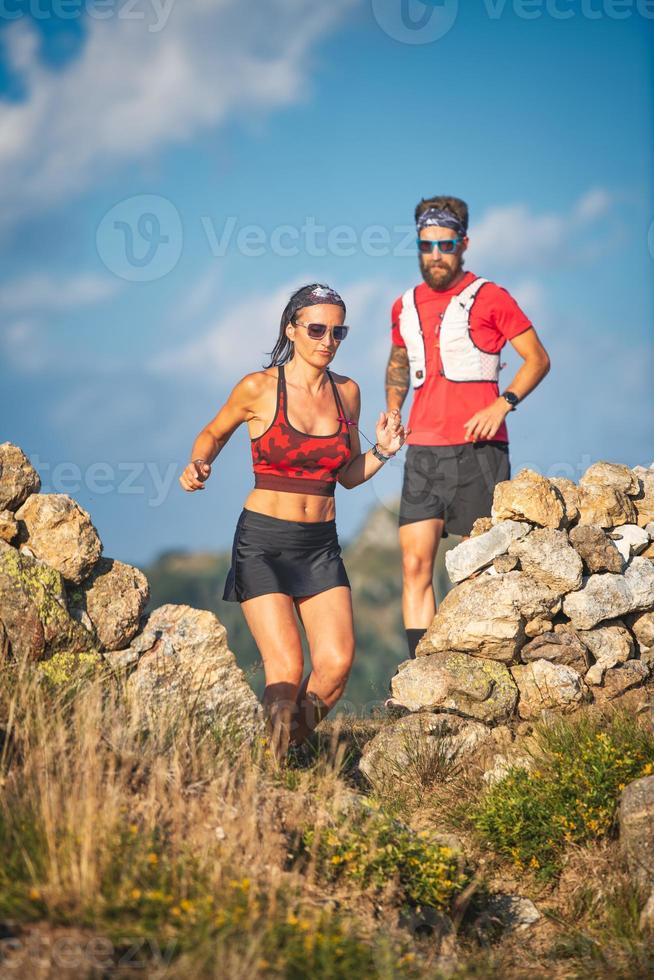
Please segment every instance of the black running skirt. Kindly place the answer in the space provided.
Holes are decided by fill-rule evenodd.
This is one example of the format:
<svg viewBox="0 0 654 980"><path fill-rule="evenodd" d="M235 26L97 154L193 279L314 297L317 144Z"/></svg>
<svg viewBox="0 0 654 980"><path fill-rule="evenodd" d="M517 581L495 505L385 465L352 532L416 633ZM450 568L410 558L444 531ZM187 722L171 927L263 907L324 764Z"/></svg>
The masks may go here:
<svg viewBox="0 0 654 980"><path fill-rule="evenodd" d="M335 520L316 522L302 522L285 520L243 509L237 524L232 549L232 563L225 583L223 600L242 602L264 594L282 593L295 597L307 597L338 586L351 587L342 559Z"/></svg>

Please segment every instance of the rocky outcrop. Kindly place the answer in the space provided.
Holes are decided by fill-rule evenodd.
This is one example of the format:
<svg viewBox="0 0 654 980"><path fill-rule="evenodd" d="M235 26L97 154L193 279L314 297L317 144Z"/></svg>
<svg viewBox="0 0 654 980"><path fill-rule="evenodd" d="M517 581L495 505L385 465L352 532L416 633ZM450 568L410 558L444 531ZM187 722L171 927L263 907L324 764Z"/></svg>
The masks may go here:
<svg viewBox="0 0 654 980"><path fill-rule="evenodd" d="M183 605L167 604L156 609L147 617L142 630L127 649L104 653L105 661L116 670L128 670L128 687L145 716L153 719L180 715L195 715L221 726L234 726L244 737L251 738L262 733L264 725L261 706L228 647L226 630L213 613Z"/></svg>
<svg viewBox="0 0 654 980"><path fill-rule="evenodd" d="M416 649L417 659L401 665L392 683L392 696L410 711L448 712L493 726L508 720L531 722L546 713L571 713L589 701L611 701L648 681L654 668L654 561L648 557L654 543L654 522L649 518L650 492L654 490L654 470L600 461L590 466L577 485L564 477L550 480L529 469L496 486L491 516L477 519L470 538L448 551L446 565L453 584Z"/></svg>
<svg viewBox="0 0 654 980"><path fill-rule="evenodd" d="M88 513L66 494L40 494L40 478L20 449L8 443L0 447L0 658L18 661L47 661L38 668L42 676L62 676L77 664L98 663L125 674L127 690L134 695L134 703L147 726L157 724L164 718L174 720L181 713L199 718L217 732L236 731L248 740L264 732L263 710L227 645L226 630L213 613L180 605L164 605L143 617L150 593L147 577L137 568L102 555L102 543Z"/></svg>

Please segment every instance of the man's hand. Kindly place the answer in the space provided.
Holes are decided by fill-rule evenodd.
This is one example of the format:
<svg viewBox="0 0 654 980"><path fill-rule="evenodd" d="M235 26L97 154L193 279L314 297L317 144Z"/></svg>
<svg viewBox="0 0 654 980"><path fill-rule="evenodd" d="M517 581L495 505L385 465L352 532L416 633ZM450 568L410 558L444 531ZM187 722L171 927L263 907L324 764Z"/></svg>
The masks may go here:
<svg viewBox="0 0 654 980"><path fill-rule="evenodd" d="M493 404L475 413L464 425L466 441L477 441L481 439L490 439L494 437L511 408L506 400L500 396Z"/></svg>
<svg viewBox="0 0 654 980"><path fill-rule="evenodd" d="M190 492L200 489L205 489L204 483L208 478L211 472L211 464L204 462L190 462L185 468L179 479L181 486L186 490Z"/></svg>

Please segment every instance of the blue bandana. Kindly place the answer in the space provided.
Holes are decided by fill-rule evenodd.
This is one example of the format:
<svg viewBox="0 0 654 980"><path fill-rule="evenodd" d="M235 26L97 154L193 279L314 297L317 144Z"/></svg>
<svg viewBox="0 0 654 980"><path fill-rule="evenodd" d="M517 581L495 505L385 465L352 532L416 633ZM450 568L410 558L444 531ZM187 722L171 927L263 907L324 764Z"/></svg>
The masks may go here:
<svg viewBox="0 0 654 980"><path fill-rule="evenodd" d="M457 232L458 235L465 237L467 233L467 228L459 218L450 211L433 207L428 209L421 214L417 221L416 225L418 233L425 227L436 226L449 228Z"/></svg>

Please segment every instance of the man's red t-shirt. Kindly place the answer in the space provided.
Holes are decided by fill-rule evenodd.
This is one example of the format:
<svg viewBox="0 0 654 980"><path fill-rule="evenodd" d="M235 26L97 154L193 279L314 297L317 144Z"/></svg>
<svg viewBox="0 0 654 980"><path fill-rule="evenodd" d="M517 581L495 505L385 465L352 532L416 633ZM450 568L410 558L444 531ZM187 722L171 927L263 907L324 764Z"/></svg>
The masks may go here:
<svg viewBox="0 0 654 980"><path fill-rule="evenodd" d="M442 367L437 339L442 316L451 298L459 293L478 276L467 271L461 280L451 289L438 292L423 281L416 289L415 294L425 343L426 377L422 386L414 390L411 411L407 427L412 430L407 439L407 444L436 446L467 444L464 425L476 412L492 403L499 396L499 385L494 382L452 382L440 374ZM483 350L494 353L500 352L505 343L530 328L532 324L507 290L490 282L483 285L477 294L470 313L470 335L475 344ZM392 343L399 346L406 346L399 330L399 318L402 300L400 296L392 306ZM508 442L507 428L504 421L493 437L494 441Z"/></svg>

